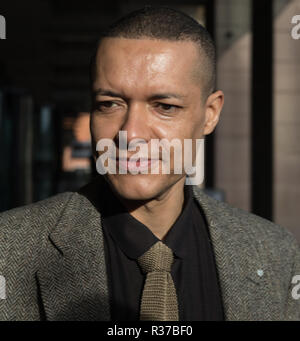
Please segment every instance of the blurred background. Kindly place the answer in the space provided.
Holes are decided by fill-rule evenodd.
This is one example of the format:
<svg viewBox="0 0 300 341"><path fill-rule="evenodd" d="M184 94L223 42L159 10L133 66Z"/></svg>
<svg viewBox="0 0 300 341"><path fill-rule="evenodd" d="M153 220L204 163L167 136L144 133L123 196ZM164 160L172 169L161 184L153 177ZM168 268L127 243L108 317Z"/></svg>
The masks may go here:
<svg viewBox="0 0 300 341"><path fill-rule="evenodd" d="M90 57L100 32L108 25L128 12L146 5L163 5L182 10L206 26L216 42L218 75L217 86L225 92L225 104L217 129L206 138L205 173L205 183L201 186L208 194L235 206L269 219L287 228L300 240L300 142L300 55L300 41L291 37L293 15L300 15L300 0L184 0L156 1L130 0L126 1L74 0L29 0L25 1L1 0L0 13L6 20L6 39L0 39L0 211L37 201L63 191L76 190L96 175L91 156L89 125L89 109L90 105L88 69Z"/></svg>

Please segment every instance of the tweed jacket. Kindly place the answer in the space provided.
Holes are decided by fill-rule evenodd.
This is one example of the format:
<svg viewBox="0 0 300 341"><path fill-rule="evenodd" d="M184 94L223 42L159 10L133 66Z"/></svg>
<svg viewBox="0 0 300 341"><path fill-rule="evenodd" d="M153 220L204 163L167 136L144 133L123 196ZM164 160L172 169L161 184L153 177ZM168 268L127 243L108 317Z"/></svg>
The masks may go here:
<svg viewBox="0 0 300 341"><path fill-rule="evenodd" d="M91 320L110 321L110 312L108 286L101 221L101 212L97 204L97 196L101 196L101 186L98 182L89 184L79 192L66 192L36 203L5 212L0 215L0 274L5 280L5 298L0 299L0 320L27 320L86 321ZM291 296L293 275L300 275L300 254L299 247L293 236L283 228L267 220L209 197L199 187L193 186L193 194L207 222L215 256L226 320L300 320L300 301Z"/></svg>

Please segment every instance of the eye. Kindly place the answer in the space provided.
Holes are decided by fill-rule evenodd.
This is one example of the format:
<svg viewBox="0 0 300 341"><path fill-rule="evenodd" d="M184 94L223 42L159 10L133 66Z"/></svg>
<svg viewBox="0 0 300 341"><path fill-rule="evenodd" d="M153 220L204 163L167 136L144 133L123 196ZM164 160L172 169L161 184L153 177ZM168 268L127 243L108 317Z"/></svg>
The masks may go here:
<svg viewBox="0 0 300 341"><path fill-rule="evenodd" d="M181 108L181 107L176 105L165 103L156 103L155 106L155 108L159 109L157 110L164 113L173 113L177 111L177 110Z"/></svg>
<svg viewBox="0 0 300 341"><path fill-rule="evenodd" d="M111 111L111 110L116 108L118 107L118 103L111 101L99 101L95 103L95 110L97 110L101 112Z"/></svg>
<svg viewBox="0 0 300 341"><path fill-rule="evenodd" d="M173 105L161 103L160 106L162 109L167 111L173 108L174 106Z"/></svg>

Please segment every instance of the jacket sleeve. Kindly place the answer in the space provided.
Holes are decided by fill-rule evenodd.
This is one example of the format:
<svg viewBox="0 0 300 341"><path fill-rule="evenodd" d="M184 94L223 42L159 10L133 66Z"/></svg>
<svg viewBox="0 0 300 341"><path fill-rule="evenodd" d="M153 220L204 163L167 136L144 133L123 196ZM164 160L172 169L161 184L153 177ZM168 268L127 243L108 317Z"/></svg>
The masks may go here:
<svg viewBox="0 0 300 341"><path fill-rule="evenodd" d="M0 214L0 271L2 286L1 290L2 294L0 301L0 321L14 321L39 320L39 309L36 280L34 275L36 270L35 269L38 263L38 252L40 241L38 230L34 223L34 219L31 214L31 211L26 208L16 209Z"/></svg>
<svg viewBox="0 0 300 341"><path fill-rule="evenodd" d="M284 320L300 321L300 248L297 242L295 240L291 247L294 251L294 258L293 269L290 280L290 284L289 289L287 295L287 302Z"/></svg>

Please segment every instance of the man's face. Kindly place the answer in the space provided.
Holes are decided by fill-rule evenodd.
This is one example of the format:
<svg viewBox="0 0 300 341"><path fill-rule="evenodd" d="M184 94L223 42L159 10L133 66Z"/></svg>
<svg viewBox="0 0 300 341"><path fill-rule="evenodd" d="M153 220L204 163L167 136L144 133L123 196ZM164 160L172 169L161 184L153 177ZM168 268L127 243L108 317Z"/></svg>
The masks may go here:
<svg viewBox="0 0 300 341"><path fill-rule="evenodd" d="M149 159L150 157L151 139L166 139L170 141L176 138L183 142L184 139L200 139L206 134L208 115L207 104L202 95L201 79L195 77L199 53L196 46L193 42L174 42L158 40L142 39L106 38L101 43L97 52L95 76L93 86L94 95L91 119L91 131L93 140L95 145L100 139L109 138L116 142L118 157L118 139L119 131L126 131L128 144L134 139L143 139L149 147ZM107 174L108 179L119 195L126 199L141 200L147 200L155 198L162 194L176 183L185 179L185 174L174 174L173 170L174 166L174 153L171 153L171 170L170 174L162 174L160 161L160 174L120 174ZM128 152L128 158L136 152Z"/></svg>

